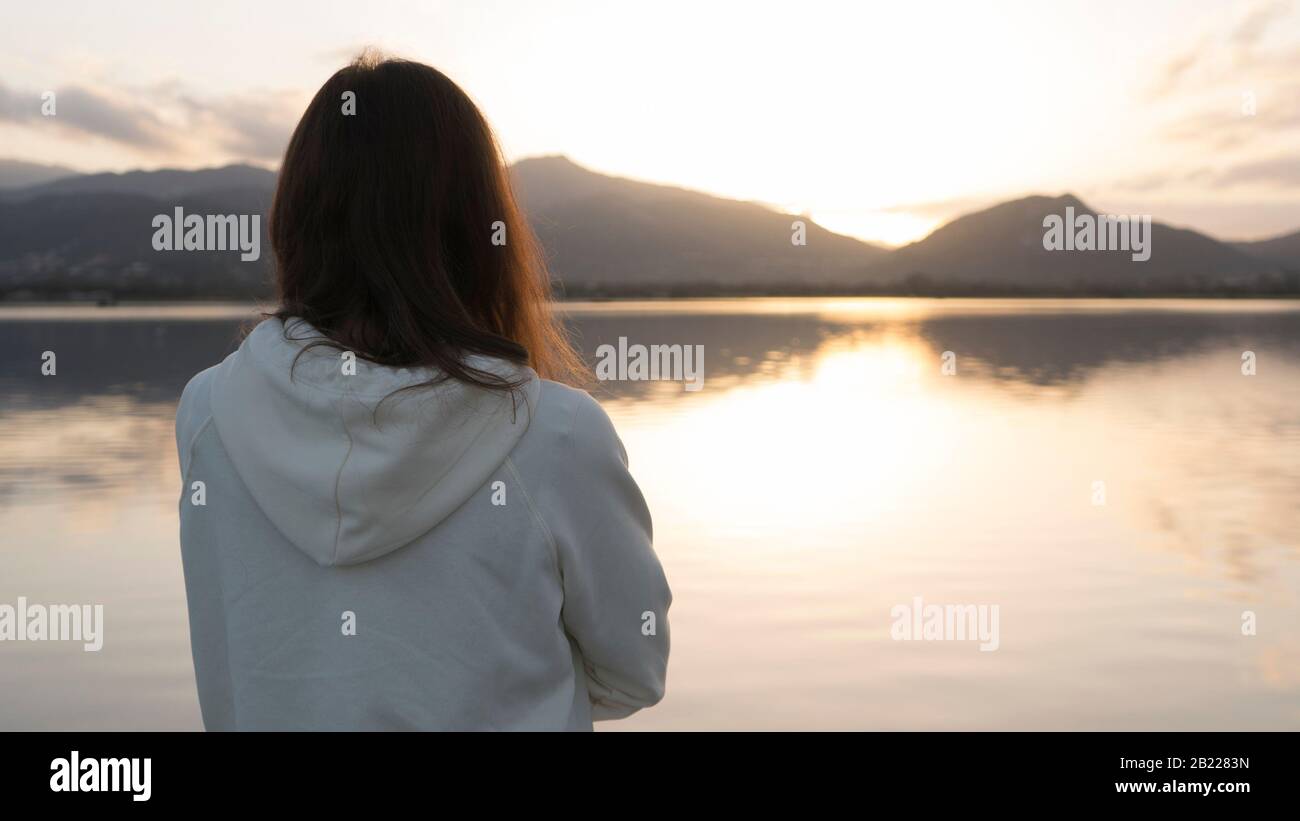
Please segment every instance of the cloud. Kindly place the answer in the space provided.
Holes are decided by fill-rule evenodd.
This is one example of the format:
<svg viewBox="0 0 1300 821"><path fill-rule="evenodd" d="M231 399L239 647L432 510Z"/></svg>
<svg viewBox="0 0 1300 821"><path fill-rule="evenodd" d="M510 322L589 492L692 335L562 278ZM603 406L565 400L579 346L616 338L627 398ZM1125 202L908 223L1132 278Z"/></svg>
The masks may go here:
<svg viewBox="0 0 1300 821"><path fill-rule="evenodd" d="M211 141L227 152L252 160L278 160L282 156L301 110L295 95L284 93L251 94L214 100L201 100L186 95L179 98L193 127L206 133Z"/></svg>
<svg viewBox="0 0 1300 821"><path fill-rule="evenodd" d="M1153 86L1166 114L1154 135L1170 149L1166 168L1152 168L1147 180L1113 184L1112 190L1225 192L1236 188L1300 196L1300 164L1293 148L1300 140L1300 27L1293 26L1295 3L1284 0L1268 0L1252 4L1230 24L1209 29L1200 33L1197 47L1178 53L1158 69Z"/></svg>
<svg viewBox="0 0 1300 821"><path fill-rule="evenodd" d="M158 159L161 153L172 159L207 159L215 151L254 161L279 160L301 109L298 95L286 91L202 99L173 84L162 84L146 89L132 89L110 93L82 86L69 86L56 90L56 114L48 117L42 114L42 92L13 90L0 83L0 122L32 128L51 127L76 136L104 139Z"/></svg>
<svg viewBox="0 0 1300 821"><path fill-rule="evenodd" d="M1300 154L1290 154L1236 164L1217 174L1213 183L1214 187L1222 188L1248 185L1252 186L1260 185L1282 189L1300 188Z"/></svg>
<svg viewBox="0 0 1300 821"><path fill-rule="evenodd" d="M55 90L55 116L44 116L42 112L43 92L17 92L0 84L0 121L28 125L41 123L86 136L100 137L127 146L147 150L173 148L175 144L166 127L151 110L138 104L118 100L85 87L69 86Z"/></svg>
<svg viewBox="0 0 1300 821"><path fill-rule="evenodd" d="M1260 90L1253 101L1253 114L1248 115L1242 110L1246 93L1256 93L1250 89L1244 89L1235 96L1222 96L1217 107L1196 112L1183 117L1163 129L1162 133L1165 138L1177 141L1198 142L1211 142L1218 148L1227 148L1247 142L1256 135L1267 136L1300 127L1300 82ZM1298 52L1293 75L1300 75L1300 52Z"/></svg>
<svg viewBox="0 0 1300 821"><path fill-rule="evenodd" d="M1280 17L1284 17L1290 10L1291 3L1286 0L1274 0L1270 2L1262 2L1250 9L1231 33L1230 40L1239 47L1251 48L1261 40L1271 24Z"/></svg>
<svg viewBox="0 0 1300 821"><path fill-rule="evenodd" d="M1198 62L1205 47L1204 42L1188 51L1169 59L1159 71L1158 76L1148 96L1152 98L1161 98L1167 96L1176 90L1184 77Z"/></svg>
<svg viewBox="0 0 1300 821"><path fill-rule="evenodd" d="M989 196L985 197L964 197L933 201L902 204L882 209L888 213L903 213L925 218L944 220L983 209L1000 201L1000 197Z"/></svg>
<svg viewBox="0 0 1300 821"><path fill-rule="evenodd" d="M1110 181L1103 189L1109 191L1120 192L1125 194L1134 192L1147 193L1165 188L1173 184L1192 178L1196 173L1204 173L1204 170L1187 174L1171 171L1158 171L1134 177L1125 177Z"/></svg>
<svg viewBox="0 0 1300 821"><path fill-rule="evenodd" d="M1159 69L1147 93L1149 99L1158 100L1186 90L1201 91L1207 86L1254 74L1271 74L1294 67L1294 60L1287 58L1278 63L1275 56L1260 47L1267 34L1278 22L1292 13L1292 0L1262 0L1252 5L1226 33L1220 25L1201 34L1195 44L1167 59Z"/></svg>

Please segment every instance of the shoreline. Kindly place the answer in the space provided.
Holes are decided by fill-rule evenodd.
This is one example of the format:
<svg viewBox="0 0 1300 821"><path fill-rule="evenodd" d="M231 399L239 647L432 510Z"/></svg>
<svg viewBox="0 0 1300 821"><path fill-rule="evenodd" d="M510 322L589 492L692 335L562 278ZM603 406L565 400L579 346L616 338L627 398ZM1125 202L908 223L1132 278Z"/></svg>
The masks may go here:
<svg viewBox="0 0 1300 821"><path fill-rule="evenodd" d="M1013 306L1035 312L1101 311L1140 308L1151 310L1300 310L1300 294L1223 296L1189 295L1147 296L967 296L955 297L856 295L799 296L763 295L675 298L654 297L556 300L555 309L574 316L608 313L798 313L832 311L880 311L893 314L917 310L953 308L999 311ZM268 302L219 300L125 300L109 304L72 300L64 301L0 301L0 320L20 321L101 319L110 320L184 319L220 321L257 318L272 307Z"/></svg>

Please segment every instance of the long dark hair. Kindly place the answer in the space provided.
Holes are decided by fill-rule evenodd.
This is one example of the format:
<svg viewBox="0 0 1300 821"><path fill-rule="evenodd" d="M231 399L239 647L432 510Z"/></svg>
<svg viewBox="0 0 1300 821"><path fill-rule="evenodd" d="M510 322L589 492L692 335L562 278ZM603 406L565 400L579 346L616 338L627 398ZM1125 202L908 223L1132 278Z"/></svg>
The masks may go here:
<svg viewBox="0 0 1300 821"><path fill-rule="evenodd" d="M581 362L551 309L551 284L537 241L516 205L500 150L488 123L468 96L446 76L427 65L366 54L333 75L315 95L291 137L280 172L268 226L276 264L278 305L271 317L305 319L327 338L313 343L337 346L380 365L436 368L434 383L449 378L488 389L514 389L519 383L468 364L466 357L478 354L532 367L543 378L580 382Z"/></svg>

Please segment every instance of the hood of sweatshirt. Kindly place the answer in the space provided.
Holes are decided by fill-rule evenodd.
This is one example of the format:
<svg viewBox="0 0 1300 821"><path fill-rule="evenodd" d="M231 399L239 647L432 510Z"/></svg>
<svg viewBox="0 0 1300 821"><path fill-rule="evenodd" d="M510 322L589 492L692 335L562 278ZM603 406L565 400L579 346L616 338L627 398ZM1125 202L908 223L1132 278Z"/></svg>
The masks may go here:
<svg viewBox="0 0 1300 821"><path fill-rule="evenodd" d="M214 372L210 395L212 422L235 469L264 514L288 540L322 566L351 565L374 559L415 541L450 515L497 472L526 430L542 386L532 370L488 357L469 357L469 365L526 383L515 393L478 389L453 380L396 394L400 388L430 380L437 372L426 368L396 369L346 357L337 347L306 345L323 337L305 321L271 319L260 324Z"/></svg>

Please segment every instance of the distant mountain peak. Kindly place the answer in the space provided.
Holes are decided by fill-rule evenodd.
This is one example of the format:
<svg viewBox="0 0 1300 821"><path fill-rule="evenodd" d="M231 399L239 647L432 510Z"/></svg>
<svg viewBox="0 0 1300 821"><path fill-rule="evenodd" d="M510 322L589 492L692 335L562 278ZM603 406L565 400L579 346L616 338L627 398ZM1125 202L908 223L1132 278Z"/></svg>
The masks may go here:
<svg viewBox="0 0 1300 821"><path fill-rule="evenodd" d="M1067 207L1072 207L1077 211L1085 211L1092 212L1092 208L1085 203L1074 193L1067 192L1059 195L1041 194L1031 194L994 204L980 211L974 212L962 216L970 216L977 213L991 212L1001 209L1035 208L1042 209L1046 212L1058 212Z"/></svg>
<svg viewBox="0 0 1300 821"><path fill-rule="evenodd" d="M550 165L577 168L583 168L563 154L547 154L528 157L517 160L513 165L516 167L523 165Z"/></svg>
<svg viewBox="0 0 1300 821"><path fill-rule="evenodd" d="M1076 209L1092 210L1089 206L1084 203L1078 196L1071 192L1067 192L1054 198L1056 203L1064 207L1072 207Z"/></svg>
<svg viewBox="0 0 1300 821"><path fill-rule="evenodd" d="M523 177L552 179L559 178L599 178L604 176L575 162L564 154L551 154L523 158L510 165L510 173Z"/></svg>
<svg viewBox="0 0 1300 821"><path fill-rule="evenodd" d="M27 198L50 194L68 194L103 193L132 194L168 200L206 192L239 189L271 189L274 185L277 174L264 168L244 163L196 169L165 168L75 175L16 190L13 195Z"/></svg>
<svg viewBox="0 0 1300 821"><path fill-rule="evenodd" d="M81 172L69 167L24 161L15 159L0 158L0 189L13 189L46 183L58 179L77 175Z"/></svg>
<svg viewBox="0 0 1300 821"><path fill-rule="evenodd" d="M1043 244L1046 218L1053 214L1062 219L1072 212L1075 218L1100 214L1071 192L1055 195L1036 194L1008 201L955 218L923 239L899 249L872 269L881 280L918 276L940 282L1016 288L1026 291L1108 289L1121 293L1140 293L1144 290L1198 290L1214 284L1252 287L1251 283L1267 285L1274 272L1268 262L1197 232L1175 229L1153 220L1148 228L1149 259L1135 259L1127 245L1116 250L1050 249Z"/></svg>
<svg viewBox="0 0 1300 821"><path fill-rule="evenodd" d="M1067 192L1055 198L1055 207L1060 210L1067 208L1072 208L1077 213L1086 213L1096 215L1102 212L1085 202L1075 194Z"/></svg>

